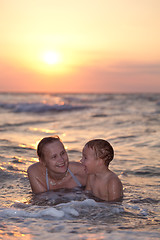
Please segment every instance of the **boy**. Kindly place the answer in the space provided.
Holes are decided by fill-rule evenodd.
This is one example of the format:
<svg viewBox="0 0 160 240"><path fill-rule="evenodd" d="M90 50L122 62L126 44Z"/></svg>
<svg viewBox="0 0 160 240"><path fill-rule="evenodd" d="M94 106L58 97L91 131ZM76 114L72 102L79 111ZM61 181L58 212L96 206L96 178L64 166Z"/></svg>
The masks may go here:
<svg viewBox="0 0 160 240"><path fill-rule="evenodd" d="M85 166L85 170L88 175L87 181L86 188L87 191L91 191L92 194L100 199L107 201L119 201L123 196L123 187L121 182L117 175L108 169L109 164L112 160L114 156L114 151L111 145L106 140L100 139L95 139L86 143L83 149L81 162Z"/></svg>

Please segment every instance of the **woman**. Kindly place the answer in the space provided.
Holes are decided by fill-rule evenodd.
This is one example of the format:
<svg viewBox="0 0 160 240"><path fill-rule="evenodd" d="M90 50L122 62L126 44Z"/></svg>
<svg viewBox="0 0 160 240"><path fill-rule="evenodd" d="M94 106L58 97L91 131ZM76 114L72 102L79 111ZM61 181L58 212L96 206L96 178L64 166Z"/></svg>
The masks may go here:
<svg viewBox="0 0 160 240"><path fill-rule="evenodd" d="M86 180L87 176L85 172L82 164L77 162L69 162L68 156L63 144L58 136L54 136L52 137L46 137L41 140L38 145L37 150L37 154L39 158L39 162L36 163L30 166L27 171L32 191L36 194L44 192L51 190L54 190L62 188L66 188L70 189L79 186L86 186Z"/></svg>

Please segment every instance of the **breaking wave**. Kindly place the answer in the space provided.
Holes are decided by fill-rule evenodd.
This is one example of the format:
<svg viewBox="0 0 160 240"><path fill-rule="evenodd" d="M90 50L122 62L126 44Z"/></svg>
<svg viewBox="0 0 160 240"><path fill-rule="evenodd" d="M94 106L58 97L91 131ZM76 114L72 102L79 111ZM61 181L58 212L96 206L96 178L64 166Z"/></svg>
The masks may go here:
<svg viewBox="0 0 160 240"><path fill-rule="evenodd" d="M0 108L11 110L12 112L17 113L25 112L34 113L50 112L57 111L55 112L67 111L82 110L88 108L88 106L81 105L65 104L50 104L37 102L35 103L0 103Z"/></svg>

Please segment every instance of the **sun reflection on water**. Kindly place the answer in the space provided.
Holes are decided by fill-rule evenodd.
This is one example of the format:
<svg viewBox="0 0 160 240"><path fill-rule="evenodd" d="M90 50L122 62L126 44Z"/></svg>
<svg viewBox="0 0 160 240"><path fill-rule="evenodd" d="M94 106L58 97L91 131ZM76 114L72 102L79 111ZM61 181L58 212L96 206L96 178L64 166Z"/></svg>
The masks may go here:
<svg viewBox="0 0 160 240"><path fill-rule="evenodd" d="M8 226L10 227L6 229L6 232L5 232L1 230L0 231L0 236L2 236L4 237L0 239L11 240L9 239L18 240L23 240L21 239L30 240L34 238L30 235L29 231L30 230L24 227L23 228L17 227L11 227L11 225Z"/></svg>

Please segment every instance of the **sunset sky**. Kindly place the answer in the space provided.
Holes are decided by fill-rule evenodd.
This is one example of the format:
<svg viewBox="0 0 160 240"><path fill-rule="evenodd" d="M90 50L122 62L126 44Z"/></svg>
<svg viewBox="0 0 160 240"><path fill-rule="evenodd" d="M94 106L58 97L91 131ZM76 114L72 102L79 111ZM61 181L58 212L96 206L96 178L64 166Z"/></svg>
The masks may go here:
<svg viewBox="0 0 160 240"><path fill-rule="evenodd" d="M80 1L72 0L0 0L0 91L5 92L115 92L160 92L160 0L82 0Z"/></svg>

